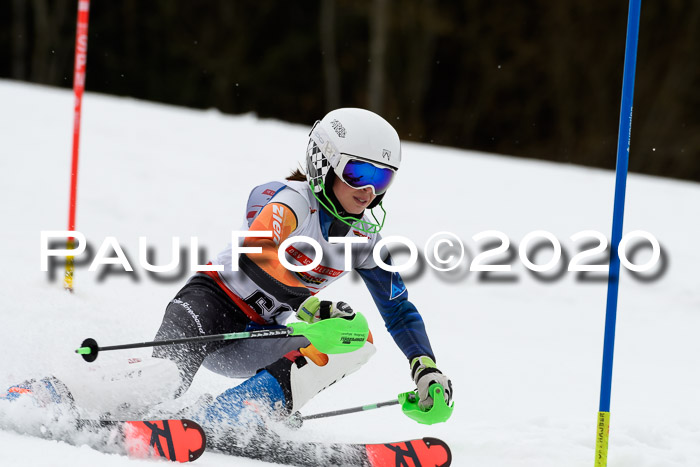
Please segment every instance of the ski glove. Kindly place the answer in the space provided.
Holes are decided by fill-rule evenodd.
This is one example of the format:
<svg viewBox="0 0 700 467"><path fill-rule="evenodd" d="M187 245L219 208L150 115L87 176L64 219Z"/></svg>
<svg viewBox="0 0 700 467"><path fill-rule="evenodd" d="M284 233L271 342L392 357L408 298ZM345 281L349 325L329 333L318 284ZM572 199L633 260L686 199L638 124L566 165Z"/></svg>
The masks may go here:
<svg viewBox="0 0 700 467"><path fill-rule="evenodd" d="M419 398L419 408L426 410L433 406L433 399L430 395L429 390L430 386L437 383L443 386L445 402L448 406L451 404L453 392L451 380L440 371L437 368L434 361L429 356L420 356L411 360L411 375L417 387Z"/></svg>
<svg viewBox="0 0 700 467"><path fill-rule="evenodd" d="M347 303L340 301L336 302L326 301L322 301L312 295L304 301L298 309L296 314L297 318L308 323L312 323L329 318L343 318L349 320L353 318L355 314L353 310Z"/></svg>

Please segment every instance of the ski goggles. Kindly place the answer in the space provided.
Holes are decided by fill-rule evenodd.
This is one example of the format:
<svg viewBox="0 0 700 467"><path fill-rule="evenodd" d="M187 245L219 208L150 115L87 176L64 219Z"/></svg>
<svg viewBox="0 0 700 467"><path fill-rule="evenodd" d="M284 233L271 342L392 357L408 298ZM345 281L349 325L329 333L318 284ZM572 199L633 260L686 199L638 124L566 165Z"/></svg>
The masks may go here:
<svg viewBox="0 0 700 467"><path fill-rule="evenodd" d="M351 187L357 189L371 187L375 195L384 194L392 182L395 174L395 169L385 166L381 166L365 160L345 154L341 154L339 163L335 171L342 181Z"/></svg>

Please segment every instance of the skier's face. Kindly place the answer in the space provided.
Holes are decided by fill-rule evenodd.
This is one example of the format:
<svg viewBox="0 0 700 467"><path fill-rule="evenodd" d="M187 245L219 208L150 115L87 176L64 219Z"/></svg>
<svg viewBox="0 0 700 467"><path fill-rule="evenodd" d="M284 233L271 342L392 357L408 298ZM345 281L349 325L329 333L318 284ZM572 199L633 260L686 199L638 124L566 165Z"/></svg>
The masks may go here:
<svg viewBox="0 0 700 467"><path fill-rule="evenodd" d="M337 177L334 179L333 190L335 195L345 211L351 214L361 214L368 205L373 201L376 196L370 187L367 187L359 189L352 188Z"/></svg>

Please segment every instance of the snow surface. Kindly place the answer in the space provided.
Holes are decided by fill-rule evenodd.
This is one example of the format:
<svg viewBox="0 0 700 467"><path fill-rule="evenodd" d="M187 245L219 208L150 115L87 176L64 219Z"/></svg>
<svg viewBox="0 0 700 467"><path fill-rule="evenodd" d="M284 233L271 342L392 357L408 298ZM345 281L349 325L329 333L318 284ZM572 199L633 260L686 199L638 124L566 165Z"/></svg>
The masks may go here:
<svg viewBox="0 0 700 467"><path fill-rule="evenodd" d="M0 218L2 222L0 301L2 324L0 328L0 387L61 371L82 372L87 364L72 352L86 336L106 345L152 339L166 304L185 281L156 282L138 264L138 236L146 235L155 246L160 264L170 255L170 238L197 236L210 257L228 244L231 230L238 229L249 189L258 183L281 178L302 161L309 128L245 115L231 116L87 93L84 99L77 225L96 249L106 236L116 236L137 272L107 275L102 281L84 265L77 269L74 295L62 291L60 268L53 283L40 268L40 231L66 229L72 121L72 92L0 80ZM448 424L418 426L394 408L306 423L299 436L315 440L384 441L426 436L442 437L452 447L455 466L503 467L592 466L599 393L606 294L605 281L582 283L570 271L549 282L536 280L515 255L511 282L479 282L476 272L438 273L428 268L423 275L408 282L410 297L424 316L439 365L454 382L456 409ZM642 228L660 240L668 267L661 277L645 283L622 271L611 411L609 466L621 467L700 466L700 292L699 288L700 185L632 174L628 180L625 233ZM530 230L552 231L571 257L580 245L568 238L581 230L596 230L610 237L614 172L407 143L400 175L385 199L389 216L383 235L406 235L420 247L436 231L454 232L466 243L469 259L482 247L471 236L486 230L504 231L515 246ZM368 317L379 353L360 371L322 393L305 408L305 414L387 400L412 387L406 361L385 330L367 291L357 278L349 278L325 292L326 297L346 300ZM154 464L0 430L0 466L124 466ZM188 396L222 390L236 383L201 369ZM207 452L195 464L203 467L235 464L230 457ZM237 466L267 465L259 461L235 460ZM634 262L645 262L650 250L642 250ZM535 262L545 263L551 254L545 249Z"/></svg>

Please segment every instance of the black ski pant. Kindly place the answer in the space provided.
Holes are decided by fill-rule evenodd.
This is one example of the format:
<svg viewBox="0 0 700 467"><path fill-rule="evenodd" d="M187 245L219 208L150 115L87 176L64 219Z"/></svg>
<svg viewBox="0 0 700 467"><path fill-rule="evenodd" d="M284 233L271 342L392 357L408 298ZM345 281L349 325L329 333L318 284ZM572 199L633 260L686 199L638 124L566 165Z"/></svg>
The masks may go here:
<svg viewBox="0 0 700 467"><path fill-rule="evenodd" d="M268 366L282 357L288 352L309 345L308 339L301 337L277 338L222 341L199 344L195 343L154 347L153 357L170 359L177 364L181 378L181 384L178 392L179 396L188 389L196 373L202 365L218 374L234 378L249 378L259 370ZM167 306L162 323L154 340L164 340L244 331L251 321L213 280L204 274L197 274L182 288Z"/></svg>

